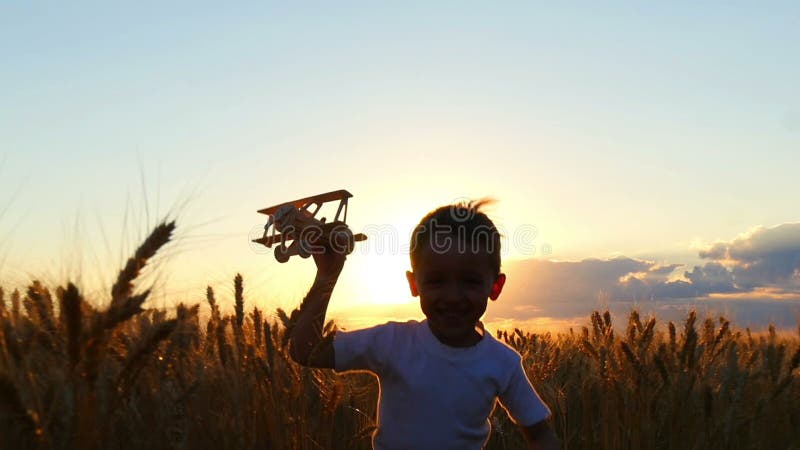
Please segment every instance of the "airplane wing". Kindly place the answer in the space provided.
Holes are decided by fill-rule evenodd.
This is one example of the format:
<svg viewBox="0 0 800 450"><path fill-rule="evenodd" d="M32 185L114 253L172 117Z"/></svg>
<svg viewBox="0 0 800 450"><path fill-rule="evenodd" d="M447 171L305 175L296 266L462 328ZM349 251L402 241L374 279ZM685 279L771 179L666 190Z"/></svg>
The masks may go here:
<svg viewBox="0 0 800 450"><path fill-rule="evenodd" d="M301 208L307 204L312 203L325 203L330 201L334 201L352 197L353 195L346 190L342 189L304 198L299 199L292 201L283 203L259 210L258 213L269 215L273 214L280 207L287 204L291 204L297 208Z"/></svg>
<svg viewBox="0 0 800 450"><path fill-rule="evenodd" d="M264 237L251 240L254 242L270 247L276 243L280 243L283 238L286 241L295 240L294 232L285 232L287 233L271 235Z"/></svg>
<svg viewBox="0 0 800 450"><path fill-rule="evenodd" d="M254 242L259 243L265 246L270 247L275 244L281 242L282 236L281 234L278 234L251 240ZM367 239L366 235L362 233L358 233L354 235L354 241L357 242L363 241ZM286 233L286 241L295 240L294 233L290 232L291 233Z"/></svg>

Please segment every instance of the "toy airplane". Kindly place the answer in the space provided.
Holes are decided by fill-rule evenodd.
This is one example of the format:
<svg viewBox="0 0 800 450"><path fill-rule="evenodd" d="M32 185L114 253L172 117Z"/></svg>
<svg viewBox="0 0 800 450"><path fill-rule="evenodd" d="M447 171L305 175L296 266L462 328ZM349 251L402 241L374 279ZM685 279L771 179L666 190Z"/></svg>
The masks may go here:
<svg viewBox="0 0 800 450"><path fill-rule="evenodd" d="M298 255L304 258L310 257L313 247L308 240L315 240L315 245L327 245L335 251L341 251L348 255L353 251L355 242L366 240L367 236L361 233L353 234L346 224L348 199L353 195L344 189L304 198L258 210L258 212L269 216L262 238L252 240L269 248L278 243L274 251L275 259L281 263L288 261L291 256ZM323 204L335 201L340 201L333 221L328 222L325 217L315 218ZM286 241L293 241L288 246Z"/></svg>

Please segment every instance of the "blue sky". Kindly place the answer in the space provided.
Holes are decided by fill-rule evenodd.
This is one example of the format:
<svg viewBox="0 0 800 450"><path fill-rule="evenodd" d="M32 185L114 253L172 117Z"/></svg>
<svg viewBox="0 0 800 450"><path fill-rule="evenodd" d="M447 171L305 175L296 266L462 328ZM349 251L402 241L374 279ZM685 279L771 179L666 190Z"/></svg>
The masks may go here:
<svg viewBox="0 0 800 450"><path fill-rule="evenodd" d="M221 6L196 2L113 5L107 2L45 3L7 2L0 7L0 207L0 278L15 286L35 277L110 278L127 250L170 208L179 214L179 241L160 280L172 297L190 301L208 284L227 283L237 271L243 272L254 297L297 299L314 268L306 261L281 266L247 245L248 236L261 220L254 210L298 197L345 187L355 194L351 212L351 226L391 225L401 233L430 209L457 198L491 195L499 199L492 216L509 231L535 225L537 254L510 251L509 258L537 257L565 261L625 255L666 264L688 264L673 276L704 262L697 251L717 241L730 241L758 226L770 227L796 222L796 156L800 148L800 54L800 6L793 2L672 2L652 5L641 2L508 3L438 2L304 4L300 6L260 2ZM352 256L337 303L370 304L376 295L391 303L409 300L401 285L404 256L366 253Z"/></svg>

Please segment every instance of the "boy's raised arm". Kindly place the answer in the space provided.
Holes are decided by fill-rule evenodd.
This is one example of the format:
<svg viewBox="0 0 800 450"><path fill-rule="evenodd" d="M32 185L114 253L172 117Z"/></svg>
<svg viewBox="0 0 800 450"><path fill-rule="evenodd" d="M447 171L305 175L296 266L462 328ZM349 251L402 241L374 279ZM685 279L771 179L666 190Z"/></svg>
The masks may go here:
<svg viewBox="0 0 800 450"><path fill-rule="evenodd" d="M298 309L293 312L294 324L289 332L290 354L293 360L302 365L321 368L334 368L334 351L331 339L323 340L322 331L324 326L326 312L331 295L344 264L346 255L325 248L324 253L316 251L313 255L317 268L317 273L311 288Z"/></svg>

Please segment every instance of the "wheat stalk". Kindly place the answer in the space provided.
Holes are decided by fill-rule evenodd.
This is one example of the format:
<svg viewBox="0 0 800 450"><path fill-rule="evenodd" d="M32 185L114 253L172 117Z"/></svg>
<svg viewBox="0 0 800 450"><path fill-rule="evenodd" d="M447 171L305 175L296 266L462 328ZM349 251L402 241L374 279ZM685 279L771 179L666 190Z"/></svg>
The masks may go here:
<svg viewBox="0 0 800 450"><path fill-rule="evenodd" d="M139 276L141 270L151 258L155 255L157 251L169 241L175 228L175 221L159 223L151 233L137 249L132 257L128 259L126 265L120 272L111 290L111 310L128 299L133 289L133 280Z"/></svg>
<svg viewBox="0 0 800 450"><path fill-rule="evenodd" d="M20 424L16 427L20 434L16 445L30 445L38 441L42 433L39 422L38 415L33 411L27 408L23 402L18 387L10 377L4 373L0 373L0 412L0 416L7 420L10 419ZM12 442L11 436L0 436L0 444Z"/></svg>
<svg viewBox="0 0 800 450"><path fill-rule="evenodd" d="M237 329L241 329L243 324L244 316L244 309L243 286L243 279L241 274L237 273L234 279L235 303L235 312L236 320L235 325Z"/></svg>
<svg viewBox="0 0 800 450"><path fill-rule="evenodd" d="M119 391L123 393L129 391L136 378L143 368L146 362L146 357L153 353L159 343L168 338L174 331L179 323L179 319L171 319L156 325L131 353L127 357L122 370L118 376L116 384Z"/></svg>
<svg viewBox="0 0 800 450"><path fill-rule="evenodd" d="M66 289L61 292L60 297L60 317L67 333L67 347L70 363L74 366L78 361L80 357L82 324L82 316L81 305L83 301L76 286L70 282Z"/></svg>

